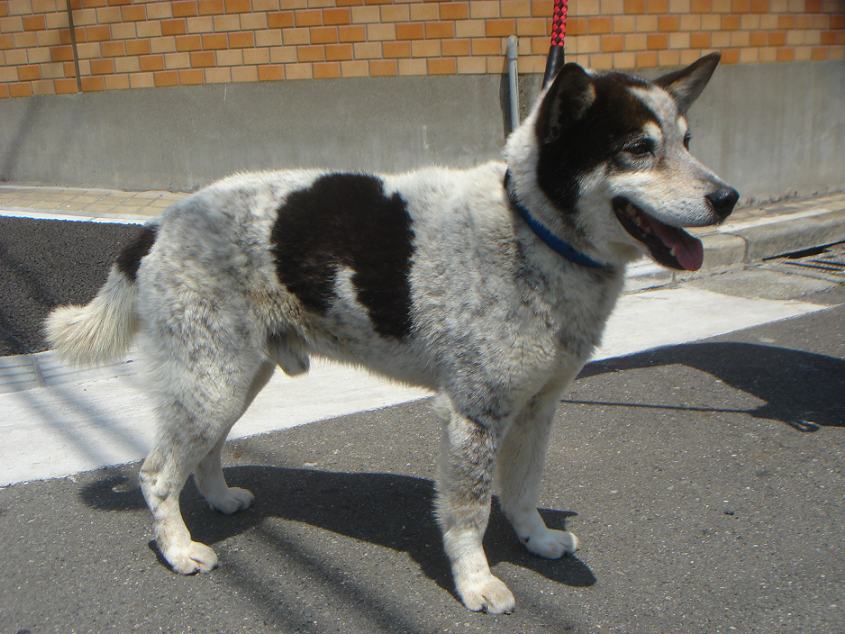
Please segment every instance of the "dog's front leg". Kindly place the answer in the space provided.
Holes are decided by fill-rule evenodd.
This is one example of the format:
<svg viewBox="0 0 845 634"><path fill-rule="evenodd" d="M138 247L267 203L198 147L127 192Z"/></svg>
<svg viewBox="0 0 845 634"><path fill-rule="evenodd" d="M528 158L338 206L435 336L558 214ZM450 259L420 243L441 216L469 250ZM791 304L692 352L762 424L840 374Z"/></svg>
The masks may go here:
<svg viewBox="0 0 845 634"><path fill-rule="evenodd" d="M492 481L500 431L492 425L466 417L453 410L445 427L437 488L436 509L443 536L445 550L450 560L456 590L466 607L474 611L485 610L490 613L505 613L513 610L515 603L513 595L504 583L491 574L482 543L490 512Z"/></svg>
<svg viewBox="0 0 845 634"><path fill-rule="evenodd" d="M496 472L502 510L511 523L520 540L530 552L545 558L555 559L577 550L578 540L572 532L548 529L537 509L543 468L552 420L562 391L576 373L578 369L569 369L550 381L541 392L531 399L509 428L498 456Z"/></svg>

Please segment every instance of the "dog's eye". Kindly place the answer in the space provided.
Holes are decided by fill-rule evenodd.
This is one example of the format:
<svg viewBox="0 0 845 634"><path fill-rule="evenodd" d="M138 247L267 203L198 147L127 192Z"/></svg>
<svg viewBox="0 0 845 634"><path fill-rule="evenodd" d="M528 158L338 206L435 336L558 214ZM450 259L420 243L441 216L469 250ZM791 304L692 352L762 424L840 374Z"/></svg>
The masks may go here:
<svg viewBox="0 0 845 634"><path fill-rule="evenodd" d="M643 157L650 154L654 154L656 148L653 140L649 139L640 139L631 143L624 148L625 151L637 157Z"/></svg>
<svg viewBox="0 0 845 634"><path fill-rule="evenodd" d="M691 135L690 132L686 132L683 139L683 144L686 149L689 149L691 139Z"/></svg>

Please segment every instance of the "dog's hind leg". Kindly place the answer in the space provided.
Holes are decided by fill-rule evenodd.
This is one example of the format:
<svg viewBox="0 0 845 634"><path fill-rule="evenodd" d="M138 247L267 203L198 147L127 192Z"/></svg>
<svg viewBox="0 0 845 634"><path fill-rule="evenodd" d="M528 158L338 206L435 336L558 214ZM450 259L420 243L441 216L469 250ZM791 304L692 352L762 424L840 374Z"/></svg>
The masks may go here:
<svg viewBox="0 0 845 634"><path fill-rule="evenodd" d="M508 430L497 459L497 480L502 510L511 523L520 540L530 552L546 558L556 559L577 549L578 541L572 532L548 529L537 509L541 484L541 478L552 420L563 389L575 372L570 371L552 381L528 403Z"/></svg>
<svg viewBox="0 0 845 634"><path fill-rule="evenodd" d="M194 341L182 348L191 358L180 360L171 356L161 364L159 371L158 402L159 431L154 447L142 465L140 479L143 494L153 515L155 540L163 557L177 573L187 574L212 570L217 564L217 556L210 547L192 540L181 514L179 503L179 495L189 475L211 451L212 457L205 463L201 480L225 500L232 498L221 472L216 472L219 461L217 446L248 405L257 383L254 379L263 368L263 361L256 355L240 352L232 345L226 351L211 345L203 346Z"/></svg>
<svg viewBox="0 0 845 634"><path fill-rule="evenodd" d="M194 473L194 480L197 488L209 504L211 508L225 514L232 514L250 507L255 497L249 490L237 487L228 487L222 470L221 453L230 427L222 433L214 446L205 457L201 459ZM246 400L244 411L248 408L255 397L271 378L275 368L274 364L267 362L260 367L250 387Z"/></svg>
<svg viewBox="0 0 845 634"><path fill-rule="evenodd" d="M512 611L515 603L513 595L504 583L491 573L482 543L489 518L492 482L499 434L489 426L461 415L453 409L444 431L437 485L436 512L443 535L444 547L450 560L456 590L466 607L474 611L485 610L491 613L503 613Z"/></svg>

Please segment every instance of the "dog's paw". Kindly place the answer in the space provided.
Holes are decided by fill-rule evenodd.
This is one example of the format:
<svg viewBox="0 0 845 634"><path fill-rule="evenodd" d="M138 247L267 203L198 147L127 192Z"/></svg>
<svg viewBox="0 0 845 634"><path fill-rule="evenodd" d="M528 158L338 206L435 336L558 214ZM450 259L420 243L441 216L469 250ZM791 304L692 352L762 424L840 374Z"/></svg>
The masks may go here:
<svg viewBox="0 0 845 634"><path fill-rule="evenodd" d="M187 546L176 549L172 549L171 552L164 553L164 556L174 571L180 574L187 575L193 574L197 572L209 572L218 566L218 559L216 554L213 549L199 542L191 541Z"/></svg>
<svg viewBox="0 0 845 634"><path fill-rule="evenodd" d="M544 558L553 559L557 559L568 553L574 553L578 547L578 539L574 534L568 531L564 531L549 529L545 529L543 533L532 535L522 539L525 546L530 552Z"/></svg>
<svg viewBox="0 0 845 634"><path fill-rule="evenodd" d="M506 585L499 579L490 574L484 576L480 576L472 580L457 584L457 590L465 606L471 611L485 611L491 614L511 613L515 606L515 600L513 595Z"/></svg>
<svg viewBox="0 0 845 634"><path fill-rule="evenodd" d="M228 487L225 494L219 496L206 498L211 508L221 513L230 515L249 508L254 500L254 495L248 490L236 487Z"/></svg>

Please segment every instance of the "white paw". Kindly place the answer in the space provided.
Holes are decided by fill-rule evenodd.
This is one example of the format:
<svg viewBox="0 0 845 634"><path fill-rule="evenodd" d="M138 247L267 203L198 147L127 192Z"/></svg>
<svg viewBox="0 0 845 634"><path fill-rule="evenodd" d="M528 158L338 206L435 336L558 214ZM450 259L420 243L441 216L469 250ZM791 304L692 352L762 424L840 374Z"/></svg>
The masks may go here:
<svg viewBox="0 0 845 634"><path fill-rule="evenodd" d="M236 487L228 487L224 495L206 498L211 508L221 513L229 515L249 508L254 500L254 495L248 490Z"/></svg>
<svg viewBox="0 0 845 634"><path fill-rule="evenodd" d="M491 614L511 613L515 606L514 596L504 583L493 575L489 574L469 581L457 584L457 590L465 606L471 611L485 611Z"/></svg>
<svg viewBox="0 0 845 634"><path fill-rule="evenodd" d="M209 572L217 566L218 562L217 556L213 549L201 543L192 541L186 547L174 548L170 552L162 553L175 572L185 575L189 575L198 572Z"/></svg>
<svg viewBox="0 0 845 634"><path fill-rule="evenodd" d="M539 556L550 559L557 559L568 553L574 553L578 547L578 539L573 533L566 531L547 529L542 533L532 535L522 539L525 546L529 551Z"/></svg>

